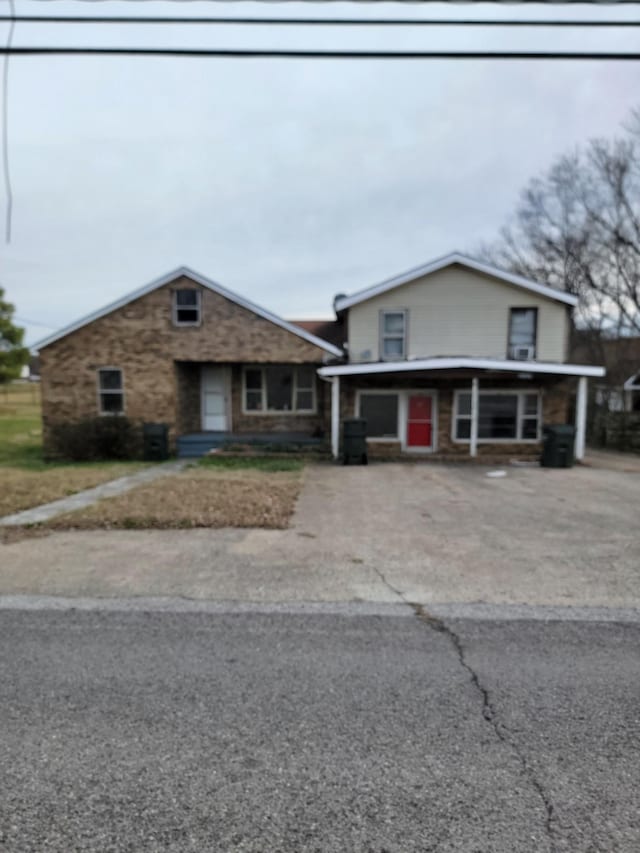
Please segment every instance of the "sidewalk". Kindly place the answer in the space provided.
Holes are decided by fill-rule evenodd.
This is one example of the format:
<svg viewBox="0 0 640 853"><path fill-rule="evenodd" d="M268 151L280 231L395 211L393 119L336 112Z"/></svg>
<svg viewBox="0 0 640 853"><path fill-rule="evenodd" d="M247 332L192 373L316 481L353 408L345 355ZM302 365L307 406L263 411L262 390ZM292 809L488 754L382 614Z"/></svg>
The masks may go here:
<svg viewBox="0 0 640 853"><path fill-rule="evenodd" d="M28 525L44 522L56 516L92 505L102 499L122 494L132 489L162 477L174 474L182 470L188 462L183 460L161 464L130 475L113 480L93 488L82 491L68 497L0 518L0 526Z"/></svg>

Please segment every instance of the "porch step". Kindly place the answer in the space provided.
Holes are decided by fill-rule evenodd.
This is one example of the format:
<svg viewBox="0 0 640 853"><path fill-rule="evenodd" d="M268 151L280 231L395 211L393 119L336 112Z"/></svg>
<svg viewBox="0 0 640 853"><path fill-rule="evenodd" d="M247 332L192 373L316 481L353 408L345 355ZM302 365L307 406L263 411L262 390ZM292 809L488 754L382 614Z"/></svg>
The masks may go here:
<svg viewBox="0 0 640 853"><path fill-rule="evenodd" d="M257 447L267 445L281 445L285 447L292 445L307 447L321 446L324 440L297 433L285 433L271 434L267 433L255 434L238 434L222 432L220 433L198 433L179 436L176 442L177 455L179 459L192 458L198 458L217 448L230 444L253 445Z"/></svg>

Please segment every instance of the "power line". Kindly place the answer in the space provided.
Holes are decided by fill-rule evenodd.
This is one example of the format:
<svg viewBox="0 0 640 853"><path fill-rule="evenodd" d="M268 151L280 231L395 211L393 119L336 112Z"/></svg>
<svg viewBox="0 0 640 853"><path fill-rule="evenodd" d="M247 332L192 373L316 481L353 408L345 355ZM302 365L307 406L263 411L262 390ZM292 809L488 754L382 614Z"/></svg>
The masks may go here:
<svg viewBox="0 0 640 853"><path fill-rule="evenodd" d="M474 5L485 5L489 4L500 6L527 5L550 6L575 5L614 6L638 5L640 0L393 0L395 4L414 5L424 5L432 3L442 3ZM337 2L346 2L343 0L253 0L251 1L270 5L290 2L303 3L307 5ZM353 5L375 5L382 0L346 0ZM199 0L199 2L222 3L226 5L230 3L243 3L247 0ZM76 2L94 3L101 2L108 2L108 0L76 0ZM149 0L128 0L128 2L139 3L149 2ZM170 0L183 4L188 0ZM51 0L39 0L39 2L51 3Z"/></svg>
<svg viewBox="0 0 640 853"><path fill-rule="evenodd" d="M60 55L153 56L238 59L247 58L312 59L421 60L425 59L510 60L584 60L635 61L640 60L640 52L546 51L471 51L457 50L437 51L325 50L303 49L265 49L169 48L89 47L75 47L22 46L18 47L0 47L0 54L19 55Z"/></svg>
<svg viewBox="0 0 640 853"><path fill-rule="evenodd" d="M441 26L486 27L527 27L620 28L640 26L640 20L608 20L586 19L576 21L565 19L526 19L520 20L504 19L452 18L374 18L288 18L266 17L232 17L122 16L52 16L48 15L10 16L0 15L0 22L13 21L21 23L84 24L152 24L200 25L303 26L390 27L437 27Z"/></svg>
<svg viewBox="0 0 640 853"><path fill-rule="evenodd" d="M8 245L11 240L13 197L10 173L8 130L8 92L10 55L15 26L15 18L10 24L3 63L2 88L2 151L3 173L6 196L5 231L5 240ZM12 18L15 14L14 0L9 0Z"/></svg>

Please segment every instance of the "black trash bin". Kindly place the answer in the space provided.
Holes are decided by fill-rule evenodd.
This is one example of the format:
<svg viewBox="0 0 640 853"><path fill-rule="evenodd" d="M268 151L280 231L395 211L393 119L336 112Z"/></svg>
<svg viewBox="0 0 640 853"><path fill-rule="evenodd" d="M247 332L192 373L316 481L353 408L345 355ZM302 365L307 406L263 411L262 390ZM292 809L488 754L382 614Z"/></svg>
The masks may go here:
<svg viewBox="0 0 640 853"><path fill-rule="evenodd" d="M563 468L573 467L574 461L575 429L574 425L549 425L544 428L543 450L541 460L542 467Z"/></svg>
<svg viewBox="0 0 640 853"><path fill-rule="evenodd" d="M351 418L343 420L343 464L362 464L366 465L368 462L367 454L366 433L367 420L360 418Z"/></svg>
<svg viewBox="0 0 640 853"><path fill-rule="evenodd" d="M169 459L168 425L164 423L143 423L143 458L147 461L163 461Z"/></svg>

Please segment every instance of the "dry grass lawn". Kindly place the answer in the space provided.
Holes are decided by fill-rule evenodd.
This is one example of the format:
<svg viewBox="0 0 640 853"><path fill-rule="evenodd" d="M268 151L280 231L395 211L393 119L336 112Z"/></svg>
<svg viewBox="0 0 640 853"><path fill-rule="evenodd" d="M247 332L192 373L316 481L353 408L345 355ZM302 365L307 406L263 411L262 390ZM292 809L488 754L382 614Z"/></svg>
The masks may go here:
<svg viewBox="0 0 640 853"><path fill-rule="evenodd" d="M0 517L47 503L135 472L144 466L128 463L96 463L77 465L57 465L39 470L26 470L20 467L0 466Z"/></svg>
<svg viewBox="0 0 640 853"><path fill-rule="evenodd" d="M90 507L52 519L45 525L49 529L141 528L250 527L283 529L288 526L301 485L301 471L228 470L203 467L194 467L177 474L140 487L120 496L105 499Z"/></svg>
<svg viewBox="0 0 640 853"><path fill-rule="evenodd" d="M42 436L40 414L40 390L37 384L16 383L0 388L0 517L40 505L134 472L144 466L134 463L45 463L42 458Z"/></svg>

